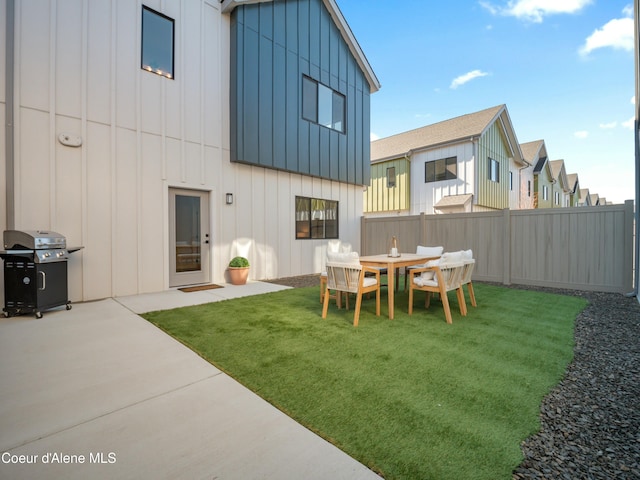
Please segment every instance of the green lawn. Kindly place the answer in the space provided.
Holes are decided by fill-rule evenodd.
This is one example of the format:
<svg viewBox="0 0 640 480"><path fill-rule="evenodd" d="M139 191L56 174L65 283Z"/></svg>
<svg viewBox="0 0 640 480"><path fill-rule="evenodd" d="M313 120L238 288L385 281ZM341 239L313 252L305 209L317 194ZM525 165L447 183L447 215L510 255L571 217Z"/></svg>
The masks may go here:
<svg viewBox="0 0 640 480"><path fill-rule="evenodd" d="M148 313L145 317L304 425L388 479L510 479L512 470L522 461L520 443L539 428L540 401L561 378L572 357L574 320L587 303L579 298L479 284L475 286L478 308L469 307L468 317L460 317L455 294L449 293L454 324L446 325L440 301L435 300L428 311L422 306L422 294L415 301L413 316L407 316L407 293L397 293L395 320L386 318L386 293L382 293L382 316L375 317L375 299L364 300L358 328L352 327L353 311L338 310L332 301L326 320L322 320L317 288L303 288L168 311Z"/></svg>

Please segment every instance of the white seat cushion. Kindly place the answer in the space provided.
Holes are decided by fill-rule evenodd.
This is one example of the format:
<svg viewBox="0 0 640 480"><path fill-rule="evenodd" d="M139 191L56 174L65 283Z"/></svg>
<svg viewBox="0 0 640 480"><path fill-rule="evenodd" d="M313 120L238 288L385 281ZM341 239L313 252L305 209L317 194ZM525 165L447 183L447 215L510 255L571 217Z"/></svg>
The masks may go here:
<svg viewBox="0 0 640 480"><path fill-rule="evenodd" d="M349 265L360 265L359 256L357 252L345 253L327 252L327 261L333 263L339 263Z"/></svg>
<svg viewBox="0 0 640 480"><path fill-rule="evenodd" d="M437 277L436 279L433 275L434 272L424 272L423 275L427 273L431 273L431 278L420 276L414 278L414 283L417 285L422 287L427 286L431 286L435 287L439 285L438 284Z"/></svg>
<svg viewBox="0 0 640 480"><path fill-rule="evenodd" d="M376 278L374 277L364 277L363 282L363 287L367 287L374 286L377 284Z"/></svg>
<svg viewBox="0 0 640 480"><path fill-rule="evenodd" d="M446 252L442 254L440 261L440 265L443 266L453 263L459 263L463 262L463 251L458 251L456 252Z"/></svg>
<svg viewBox="0 0 640 480"><path fill-rule="evenodd" d="M420 255L426 255L424 256L434 257L442 255L444 249L442 246L430 247L418 245L416 249L416 253Z"/></svg>

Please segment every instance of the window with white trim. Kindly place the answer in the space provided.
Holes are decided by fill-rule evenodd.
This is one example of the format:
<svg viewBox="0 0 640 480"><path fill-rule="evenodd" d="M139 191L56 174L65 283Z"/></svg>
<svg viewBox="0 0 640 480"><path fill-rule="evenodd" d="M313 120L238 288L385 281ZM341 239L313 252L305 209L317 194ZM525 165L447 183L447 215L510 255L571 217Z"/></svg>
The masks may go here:
<svg viewBox="0 0 640 480"><path fill-rule="evenodd" d="M488 157L488 176L489 180L496 182L499 182L499 162L496 160L490 157Z"/></svg>

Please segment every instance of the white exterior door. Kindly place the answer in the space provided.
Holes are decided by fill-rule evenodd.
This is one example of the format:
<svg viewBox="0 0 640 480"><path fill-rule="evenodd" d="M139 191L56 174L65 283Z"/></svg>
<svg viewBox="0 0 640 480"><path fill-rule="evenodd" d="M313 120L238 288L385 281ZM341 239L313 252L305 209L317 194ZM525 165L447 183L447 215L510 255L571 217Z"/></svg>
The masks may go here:
<svg viewBox="0 0 640 480"><path fill-rule="evenodd" d="M169 214L170 278L170 287L204 283L208 283L210 279L210 267L209 196L208 192L192 190L170 189L169 194Z"/></svg>

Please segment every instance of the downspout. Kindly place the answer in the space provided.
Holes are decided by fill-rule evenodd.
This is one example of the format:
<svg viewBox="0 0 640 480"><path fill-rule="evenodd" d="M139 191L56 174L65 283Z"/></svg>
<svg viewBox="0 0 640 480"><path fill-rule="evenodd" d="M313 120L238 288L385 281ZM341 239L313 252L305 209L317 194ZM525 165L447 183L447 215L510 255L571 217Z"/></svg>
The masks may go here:
<svg viewBox="0 0 640 480"><path fill-rule="evenodd" d="M634 275L634 294L640 303L640 282L639 278L640 268L640 211L640 137L640 102L639 98L640 92L640 51L638 43L640 39L640 1L634 0L634 18L635 56L635 116L634 129L635 161L635 229L634 256L635 256Z"/></svg>
<svg viewBox="0 0 640 480"><path fill-rule="evenodd" d="M479 160L478 155L479 151L479 147L478 145L480 137L474 138L473 135L470 139L472 146L472 151L474 170L474 177L473 196L471 208L471 212L474 212L474 205L478 205L479 187Z"/></svg>
<svg viewBox="0 0 640 480"><path fill-rule="evenodd" d="M14 47L15 41L14 37L15 27L15 0L6 0L5 74L5 158L6 176L5 180L6 196L6 229L15 229L14 176L14 165L15 161L14 156Z"/></svg>

